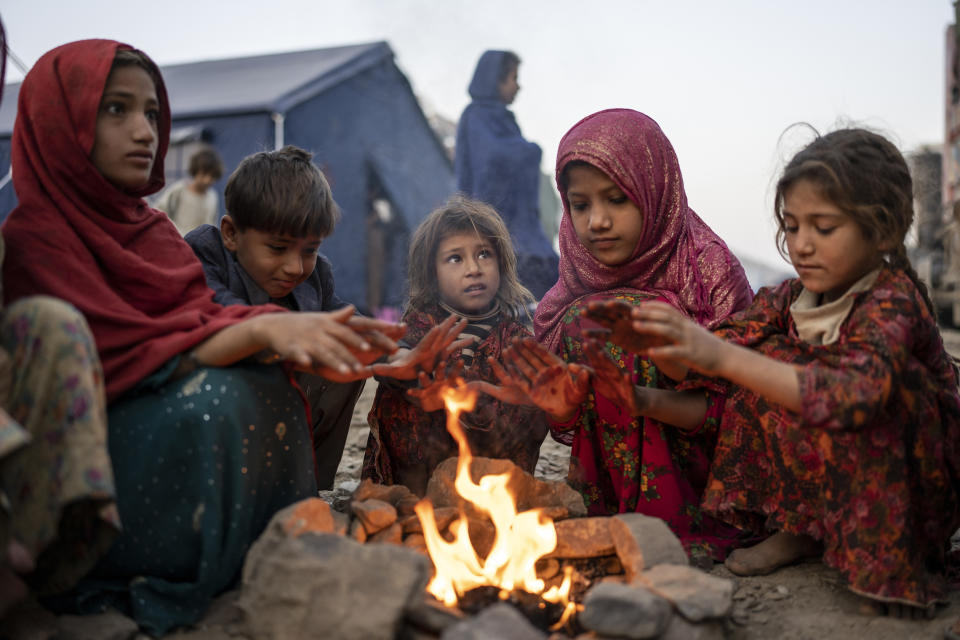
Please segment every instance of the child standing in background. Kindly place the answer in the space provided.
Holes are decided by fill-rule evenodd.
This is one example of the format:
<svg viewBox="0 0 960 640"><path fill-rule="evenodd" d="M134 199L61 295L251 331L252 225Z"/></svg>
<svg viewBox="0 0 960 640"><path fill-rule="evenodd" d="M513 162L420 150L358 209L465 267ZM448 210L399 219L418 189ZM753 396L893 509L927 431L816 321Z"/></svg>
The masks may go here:
<svg viewBox="0 0 960 640"><path fill-rule="evenodd" d="M514 337L530 336L521 319L532 296L517 280L516 259L509 234L500 216L488 205L463 197L456 197L429 215L414 232L409 252L409 300L402 320L408 324L408 334L401 346L418 344L450 314L467 319L460 335L466 344L453 353L466 380L494 380L489 359L496 360ZM364 460L363 476L385 484L403 484L419 495L423 495L432 470L442 461L458 454L457 445L446 429L446 417L439 394L445 381L442 372L431 382L421 375L421 389L408 390L408 386L378 375L380 383L369 417L371 431ZM461 417L473 455L511 460L532 474L547 427L540 409L509 404L481 397L474 411Z"/></svg>
<svg viewBox="0 0 960 640"><path fill-rule="evenodd" d="M173 184L160 195L154 206L167 213L182 235L204 224L215 223L218 210L218 199L216 191L211 186L223 176L223 165L221 159L213 148L204 148L191 155L188 170L190 178L181 180Z"/></svg>
<svg viewBox="0 0 960 640"><path fill-rule="evenodd" d="M634 331L667 339L673 344L649 349L648 356L658 361L672 361L732 383L704 501L707 510L740 527L774 534L756 546L732 553L726 565L738 575L762 575L802 558L818 556L845 576L852 591L883 604L892 615L928 614L946 597L945 565L950 536L959 526L960 414L956 367L945 351L927 291L909 262L903 241L914 218L911 176L902 155L886 138L861 129L843 129L817 139L791 159L777 185L775 209L781 251L788 255L799 277L760 291L752 306L709 333L663 304L646 304L632 311Z"/></svg>
<svg viewBox="0 0 960 640"><path fill-rule="evenodd" d="M208 285L214 292L214 301L224 305L258 305L273 303L295 311L335 311L347 305L336 296L331 262L318 252L321 242L333 232L340 213L325 177L313 163L310 152L289 145L279 150L260 152L245 158L230 177L225 188L226 215L221 219L219 229L206 223L184 237L203 265ZM331 489L345 444L354 407L363 388L364 380L336 383L308 373L298 373L298 380L310 403L314 449L318 471L318 488Z"/></svg>

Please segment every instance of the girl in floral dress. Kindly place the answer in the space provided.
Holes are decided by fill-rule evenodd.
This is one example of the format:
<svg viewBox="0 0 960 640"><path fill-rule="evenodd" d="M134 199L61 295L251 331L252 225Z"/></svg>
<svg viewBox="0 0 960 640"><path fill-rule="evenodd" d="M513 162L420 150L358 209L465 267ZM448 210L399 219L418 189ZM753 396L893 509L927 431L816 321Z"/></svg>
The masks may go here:
<svg viewBox="0 0 960 640"><path fill-rule="evenodd" d="M522 320L526 315L525 306L534 298L518 281L515 254L507 227L492 206L464 197L455 197L424 219L411 240L409 267L409 300L403 319L409 330L401 346L410 345L411 353L401 347L390 365L376 368L380 384L369 416L370 432L362 475L384 484L403 484L421 496L433 471L444 459L458 455L457 444L447 431L444 408L439 393L450 374L441 368L431 379L435 364L413 354L429 347L429 343L461 335L448 354L467 382L494 380L491 367L514 337L530 336ZM473 412L463 415L462 422L473 455L509 459L532 474L548 427L540 410L481 396ZM400 363L411 356L419 365L404 368ZM453 317L462 318L455 326Z"/></svg>
<svg viewBox="0 0 960 640"><path fill-rule="evenodd" d="M950 536L960 524L958 494L960 415L956 366L945 351L935 320L933 304L907 257L904 238L914 218L911 176L902 155L886 138L861 129L844 129L817 139L791 159L777 185L775 205L779 244L796 268L798 278L761 291L750 308L729 318L711 334L663 304L642 305L632 311L632 330L673 343L648 349L647 356L732 383L704 501L706 510L740 527L772 534L758 545L731 553L726 566L739 575L762 575L803 557L820 557L848 580L850 589L879 603L893 615L928 613L946 597L945 565ZM711 384L706 379L692 378L688 385Z"/></svg>
<svg viewBox="0 0 960 640"><path fill-rule="evenodd" d="M707 394L677 394L667 373L632 349L623 349L606 340L591 341L591 333L601 325L582 313L608 300L632 306L648 300L660 300L706 326L746 306L753 297L741 266L725 245L688 206L678 162L671 144L654 120L633 110L613 109L591 115L574 126L560 142L556 168L557 182L565 209L560 232L560 280L542 299L535 317L536 344L530 341L508 352L505 388L517 385L550 415L553 437L573 446L568 481L582 493L590 515L638 512L664 519L697 560L721 559L739 532L703 515L699 505L708 470L722 398ZM554 388L556 380L567 381L566 387ZM569 371L569 376L554 376L557 371Z"/></svg>

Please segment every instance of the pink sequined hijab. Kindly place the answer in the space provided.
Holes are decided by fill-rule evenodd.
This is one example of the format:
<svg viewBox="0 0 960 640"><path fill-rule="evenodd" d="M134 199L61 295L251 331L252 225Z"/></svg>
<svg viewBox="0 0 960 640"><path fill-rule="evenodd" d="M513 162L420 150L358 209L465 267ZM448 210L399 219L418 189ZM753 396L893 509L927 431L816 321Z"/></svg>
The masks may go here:
<svg viewBox="0 0 960 640"><path fill-rule="evenodd" d="M564 208L559 235L560 251L560 278L545 295L538 306L534 323L537 339L554 351L559 349L563 315L573 303L584 296L603 291L639 291L661 297L699 323L708 326L747 306L753 295L741 265L725 244L688 205L678 161L672 146L656 122L644 114L628 109L609 109L588 116L572 127L560 142L556 165L556 177ZM569 202L561 182L564 167L572 161L583 161L603 171L644 212L644 230L631 258L621 265L607 266L595 259L579 240L570 218Z"/></svg>

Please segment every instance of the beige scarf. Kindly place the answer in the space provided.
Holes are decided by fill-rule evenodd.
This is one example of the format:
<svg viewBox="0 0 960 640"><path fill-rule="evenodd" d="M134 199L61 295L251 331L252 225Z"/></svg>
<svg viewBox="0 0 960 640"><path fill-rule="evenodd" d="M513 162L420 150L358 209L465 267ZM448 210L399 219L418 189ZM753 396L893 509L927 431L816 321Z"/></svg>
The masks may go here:
<svg viewBox="0 0 960 640"><path fill-rule="evenodd" d="M880 272L879 267L865 275L851 286L841 297L834 301L818 305L820 295L804 288L790 307L790 312L796 326L799 337L807 343L819 345L830 345L838 339L841 326L851 311L856 294L870 289L874 284Z"/></svg>

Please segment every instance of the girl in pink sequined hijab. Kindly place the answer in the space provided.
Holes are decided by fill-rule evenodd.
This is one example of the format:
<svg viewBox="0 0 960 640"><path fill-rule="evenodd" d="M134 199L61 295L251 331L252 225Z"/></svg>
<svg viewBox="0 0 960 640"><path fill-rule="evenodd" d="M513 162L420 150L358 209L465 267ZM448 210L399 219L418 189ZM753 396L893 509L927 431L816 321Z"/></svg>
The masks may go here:
<svg viewBox="0 0 960 640"><path fill-rule="evenodd" d="M706 326L748 305L753 296L741 266L725 245L688 206L675 152L657 124L646 115L623 108L595 113L576 124L561 141L557 161L557 182L565 208L560 233L560 279L541 301L534 320L538 345L528 341L515 347L502 380L507 387L514 383L548 414L555 439L572 445L569 483L579 490L591 515L637 512L664 519L696 560L720 559L738 540L740 532L700 512L700 500L710 465L722 397L709 393L676 392L672 380L653 361L596 337L604 314L629 316L631 307L653 299L665 302Z"/></svg>
<svg viewBox="0 0 960 640"><path fill-rule="evenodd" d="M688 205L677 157L671 144L655 121L642 113L627 109L609 109L588 116L573 126L560 142L556 166L557 185L565 208L560 230L560 278L538 305L535 321L536 337L554 352L559 346L561 318L575 301L593 292L639 291L659 296L701 324L709 325L748 305L752 299L752 293L741 265L724 243ZM642 227L636 245L626 261L619 264L605 264L590 252L590 242L581 240L574 223L577 211L572 211L568 191L569 172L585 164L604 173L642 214Z"/></svg>

